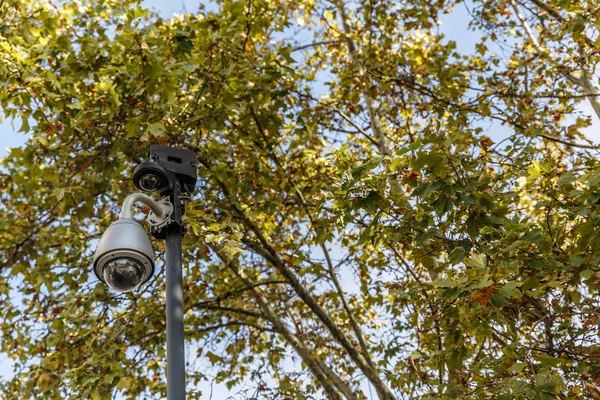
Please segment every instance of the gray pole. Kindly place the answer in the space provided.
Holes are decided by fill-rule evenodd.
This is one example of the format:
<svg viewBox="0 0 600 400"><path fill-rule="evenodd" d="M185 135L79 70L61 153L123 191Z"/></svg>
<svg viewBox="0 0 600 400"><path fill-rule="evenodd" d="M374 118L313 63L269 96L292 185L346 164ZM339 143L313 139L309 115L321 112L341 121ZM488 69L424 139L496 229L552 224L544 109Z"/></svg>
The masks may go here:
<svg viewBox="0 0 600 400"><path fill-rule="evenodd" d="M185 400L185 371L183 305L182 272L182 227L176 222L167 227L166 240L166 297L167 343L167 400ZM181 207L179 196L179 187L177 187L172 196L174 207Z"/></svg>

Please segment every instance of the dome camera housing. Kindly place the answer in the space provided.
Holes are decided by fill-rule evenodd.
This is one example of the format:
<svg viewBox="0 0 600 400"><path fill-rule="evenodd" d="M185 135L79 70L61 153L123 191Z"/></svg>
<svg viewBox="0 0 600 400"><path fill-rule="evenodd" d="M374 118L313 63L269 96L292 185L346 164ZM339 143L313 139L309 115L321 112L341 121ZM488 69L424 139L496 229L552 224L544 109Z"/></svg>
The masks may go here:
<svg viewBox="0 0 600 400"><path fill-rule="evenodd" d="M149 159L138 165L134 171L133 178L133 182L136 187L144 191L149 192L159 191L162 192L171 188L170 180L164 167L154 161Z"/></svg>
<svg viewBox="0 0 600 400"><path fill-rule="evenodd" d="M137 171L151 166L151 163L161 166L166 172L168 186L163 189L159 189L164 196L174 189L174 184L177 180L181 185L181 191L185 193L193 193L197 179L196 162L196 155L190 151L162 145L154 144L150 146L147 160L138 166ZM134 184L136 179L134 174Z"/></svg>
<svg viewBox="0 0 600 400"><path fill-rule="evenodd" d="M93 268L96 276L114 290L120 292L129 292L146 282L152 275L154 271L154 265L153 250L148 236L145 231L135 220L128 218L121 218L109 226L101 238L94 257Z"/></svg>

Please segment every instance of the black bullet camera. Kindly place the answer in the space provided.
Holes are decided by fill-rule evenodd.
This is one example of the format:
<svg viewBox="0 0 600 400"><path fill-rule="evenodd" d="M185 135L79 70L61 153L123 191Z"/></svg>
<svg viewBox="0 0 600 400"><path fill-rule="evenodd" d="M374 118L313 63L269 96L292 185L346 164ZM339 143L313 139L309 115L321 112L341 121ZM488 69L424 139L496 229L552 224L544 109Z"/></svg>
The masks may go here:
<svg viewBox="0 0 600 400"><path fill-rule="evenodd" d="M197 176L195 161L195 154L190 151L157 144L150 145L149 158L136 167L133 177L133 182L136 187L144 191L151 192L157 191L163 196L169 195L174 192L176 180L180 182L180 189L182 193L192 193L196 184Z"/></svg>

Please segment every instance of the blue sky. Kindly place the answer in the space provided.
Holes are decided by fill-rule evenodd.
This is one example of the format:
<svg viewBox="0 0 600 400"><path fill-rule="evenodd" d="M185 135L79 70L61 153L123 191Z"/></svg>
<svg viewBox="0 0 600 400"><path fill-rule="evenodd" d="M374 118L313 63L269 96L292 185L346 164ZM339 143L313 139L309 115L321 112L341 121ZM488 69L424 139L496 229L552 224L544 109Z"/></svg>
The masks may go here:
<svg viewBox="0 0 600 400"><path fill-rule="evenodd" d="M463 6L459 5L453 13L443 16L440 30L446 34L448 38L457 41L459 51L467 53L473 52L478 35L468 31L465 22L467 18L466 12ZM170 19L175 13L196 12L202 0L175 0L171 1L151 0L144 0L143 4L147 7L152 8L159 12L163 18ZM8 148L23 146L28 136L17 132L20 127L20 121L14 121L14 128L10 121L1 121L0 126L0 158L6 156ZM205 394L201 399L225 399L230 395L237 393L235 389L229 392L224 385L213 384L212 391L208 383L204 386ZM600 143L600 123L587 103L583 103L580 109L588 114L594 115L592 127L586 129L586 135L596 143ZM10 363L0 352L0 376L10 376L11 372ZM492 126L488 128L495 130L495 135L507 134L506 128ZM208 369L210 364L202 365L197 363L208 362L207 360L197 360L195 367L200 370ZM194 349L187 349L190 355L195 354Z"/></svg>

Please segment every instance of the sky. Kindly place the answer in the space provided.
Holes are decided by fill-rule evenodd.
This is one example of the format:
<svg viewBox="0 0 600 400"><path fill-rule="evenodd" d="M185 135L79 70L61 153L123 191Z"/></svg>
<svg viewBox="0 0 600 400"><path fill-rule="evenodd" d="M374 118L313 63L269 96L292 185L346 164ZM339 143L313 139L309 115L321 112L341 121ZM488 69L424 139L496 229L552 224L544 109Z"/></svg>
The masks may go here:
<svg viewBox="0 0 600 400"><path fill-rule="evenodd" d="M458 50L465 53L473 53L478 36L468 31L465 22L467 15L463 6L458 6L452 14L443 15L440 30L447 35L448 39L455 40L458 46ZM170 19L175 13L196 12L202 0L175 0L171 1L159 0L145 0L142 2L146 7L157 10L164 19ZM20 121L16 121L12 124L8 121L0 121L0 158L5 157L10 148L22 146L27 139L27 135L17 132L20 127ZM205 393L201 400L218 399L225 399L230 395L237 393L236 389L229 391L224 385L214 384L211 388L209 384L203 388ZM586 136L595 143L600 143L600 122L593 112L588 103L582 103L581 110L588 114L593 116L593 125L585 130ZM11 376L11 362L0 353L0 376ZM506 134L505 128L497 126L489 126L488 129L496 131L496 135ZM187 353L194 354L193 349L188 349ZM3 398L0 392L0 400Z"/></svg>

